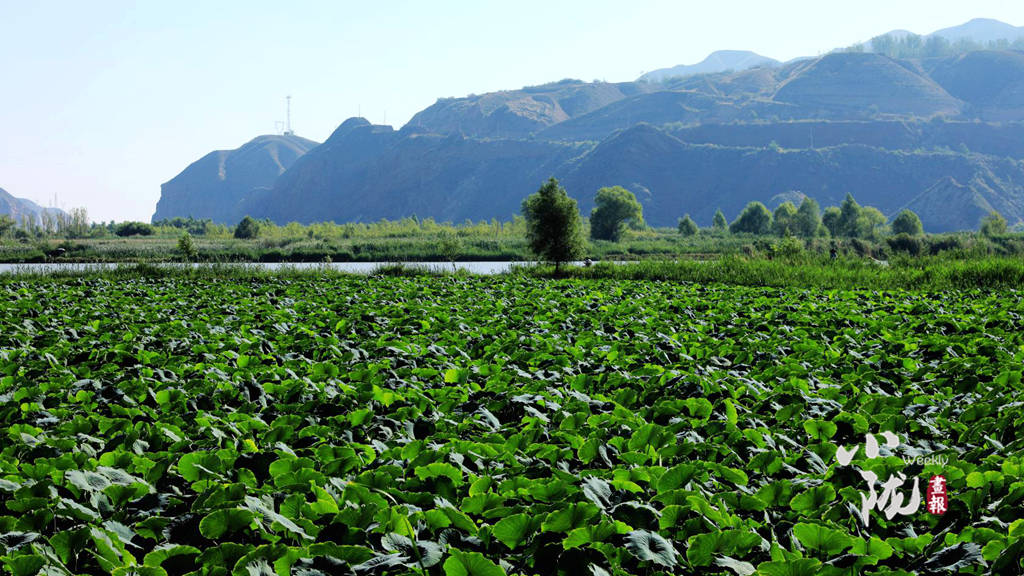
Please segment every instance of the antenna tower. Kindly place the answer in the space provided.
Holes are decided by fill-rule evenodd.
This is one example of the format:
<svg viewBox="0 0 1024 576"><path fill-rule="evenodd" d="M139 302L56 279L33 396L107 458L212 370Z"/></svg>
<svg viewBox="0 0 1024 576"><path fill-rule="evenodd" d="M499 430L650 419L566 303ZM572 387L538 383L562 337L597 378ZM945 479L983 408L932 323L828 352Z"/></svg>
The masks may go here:
<svg viewBox="0 0 1024 576"><path fill-rule="evenodd" d="M291 127L290 116L290 107L291 97L290 95L286 97L287 106L286 127L284 135L295 135Z"/></svg>

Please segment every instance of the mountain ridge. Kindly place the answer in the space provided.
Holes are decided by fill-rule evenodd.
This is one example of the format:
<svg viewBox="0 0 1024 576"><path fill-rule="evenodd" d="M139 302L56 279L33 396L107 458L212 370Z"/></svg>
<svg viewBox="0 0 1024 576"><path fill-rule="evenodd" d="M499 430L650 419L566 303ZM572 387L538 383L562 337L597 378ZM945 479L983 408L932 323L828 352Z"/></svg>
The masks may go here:
<svg viewBox="0 0 1024 576"><path fill-rule="evenodd" d="M451 221L507 219L518 212L522 199L551 175L564 180L586 214L598 187L620 184L632 190L644 204L649 223L669 227L685 212L704 224L719 207L732 218L747 202L807 194L824 206L840 202L847 192L889 214L907 205L920 206L926 230L943 231L972 226L977 211L991 205L1014 223L1024 220L1024 53L1008 50L980 50L946 57L898 59L877 53L844 52L737 71L675 77L659 82L588 83L570 79L512 90L437 100L399 130L355 118L344 121L322 145L306 141L300 149L257 139L235 150L209 153L163 186L155 217L204 216L232 224L246 214L279 222L362 221L419 216Z"/></svg>
<svg viewBox="0 0 1024 576"><path fill-rule="evenodd" d="M64 215L64 211L58 208L40 206L31 200L24 198L17 197L0 187L0 215L6 215L11 217L16 223L20 223L23 217L30 216L38 220L42 214L47 213L54 215Z"/></svg>

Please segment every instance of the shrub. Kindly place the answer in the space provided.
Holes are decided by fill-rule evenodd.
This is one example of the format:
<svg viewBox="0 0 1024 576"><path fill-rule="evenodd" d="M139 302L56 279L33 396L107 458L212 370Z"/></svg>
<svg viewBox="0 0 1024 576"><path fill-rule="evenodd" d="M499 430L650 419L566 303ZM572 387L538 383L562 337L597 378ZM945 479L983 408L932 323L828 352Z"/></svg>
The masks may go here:
<svg viewBox="0 0 1024 576"><path fill-rule="evenodd" d="M259 234L259 223L249 216L245 216L236 227L234 233L234 237L238 239L247 239L256 238Z"/></svg>
<svg viewBox="0 0 1024 576"><path fill-rule="evenodd" d="M126 237L138 235L147 236L153 235L156 231L152 225L142 222L132 221L121 223L116 229L115 234L120 237Z"/></svg>
<svg viewBox="0 0 1024 576"><path fill-rule="evenodd" d="M913 256L920 255L924 247L922 240L918 237L905 233L899 233L894 236L889 237L886 241L888 245L893 252L903 252Z"/></svg>

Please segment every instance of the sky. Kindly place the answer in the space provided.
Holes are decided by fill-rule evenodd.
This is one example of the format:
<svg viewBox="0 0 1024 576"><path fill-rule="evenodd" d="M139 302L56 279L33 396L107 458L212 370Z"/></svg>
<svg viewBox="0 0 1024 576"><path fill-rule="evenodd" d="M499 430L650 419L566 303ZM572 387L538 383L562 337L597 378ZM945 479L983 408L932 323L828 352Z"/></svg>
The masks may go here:
<svg viewBox="0 0 1024 576"><path fill-rule="evenodd" d="M322 143L343 120L358 115L399 128L416 113L442 97L459 97L571 78L628 82L653 69L698 62L715 49L751 50L780 60L819 55L898 28L924 34L982 16L1024 26L1024 2L1013 0L860 0L851 3L814 0L699 0L473 1L221 0L130 1L124 0L0 0L0 187L17 196L64 208L86 207L92 221L150 220L163 184L211 150L236 148L258 135L274 133L286 115L285 98L292 95L292 129L299 135Z"/></svg>

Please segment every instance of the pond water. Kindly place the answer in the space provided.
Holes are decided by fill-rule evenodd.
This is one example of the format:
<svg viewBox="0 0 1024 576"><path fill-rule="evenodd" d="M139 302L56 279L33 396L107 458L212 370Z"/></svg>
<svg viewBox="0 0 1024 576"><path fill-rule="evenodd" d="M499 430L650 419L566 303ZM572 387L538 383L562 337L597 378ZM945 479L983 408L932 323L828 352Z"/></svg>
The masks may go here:
<svg viewBox="0 0 1024 576"><path fill-rule="evenodd" d="M188 264L172 263L156 264L162 267L175 267L190 266L199 268L206 267L236 266L269 270L302 270L327 268L343 272L368 274L382 266L394 264L387 262L363 262L301 263L272 262L267 263L250 263L218 264L198 263ZM8 264L0 263L0 273L27 273L42 274L63 272L100 271L132 266L132 263L38 263ZM504 273L517 266L530 266L532 262L492 261L455 262L455 268L475 274L490 275ZM433 270L452 270L451 262L410 262L402 265Z"/></svg>

